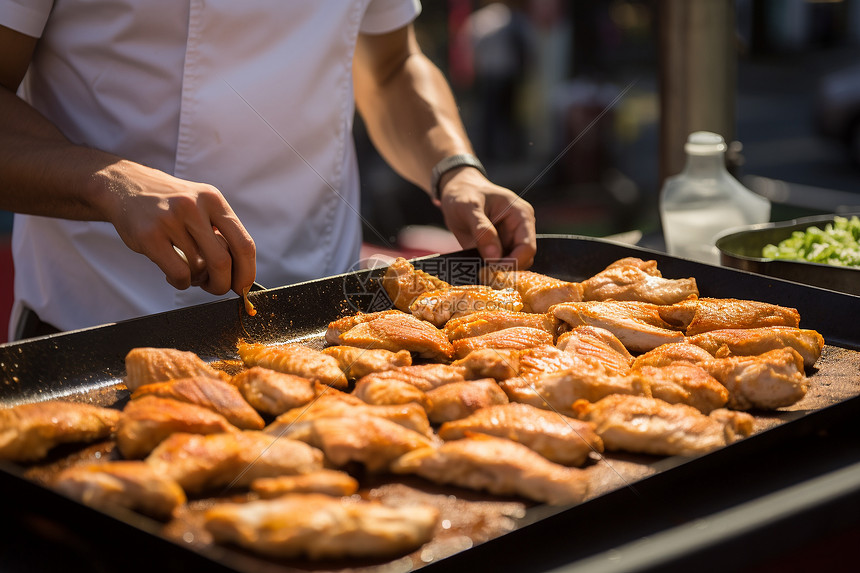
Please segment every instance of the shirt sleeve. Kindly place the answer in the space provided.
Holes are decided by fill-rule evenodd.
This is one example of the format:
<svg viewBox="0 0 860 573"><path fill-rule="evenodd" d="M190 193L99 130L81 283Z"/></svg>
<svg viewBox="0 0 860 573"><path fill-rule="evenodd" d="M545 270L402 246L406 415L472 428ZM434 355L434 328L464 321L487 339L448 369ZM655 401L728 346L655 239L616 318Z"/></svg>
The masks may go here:
<svg viewBox="0 0 860 573"><path fill-rule="evenodd" d="M360 32L370 34L383 34L398 29L412 22L421 12L420 0L373 0L368 7L364 15L360 28Z"/></svg>
<svg viewBox="0 0 860 573"><path fill-rule="evenodd" d="M16 31L32 37L40 37L46 24L53 5L53 0L0 0L0 24Z"/></svg>

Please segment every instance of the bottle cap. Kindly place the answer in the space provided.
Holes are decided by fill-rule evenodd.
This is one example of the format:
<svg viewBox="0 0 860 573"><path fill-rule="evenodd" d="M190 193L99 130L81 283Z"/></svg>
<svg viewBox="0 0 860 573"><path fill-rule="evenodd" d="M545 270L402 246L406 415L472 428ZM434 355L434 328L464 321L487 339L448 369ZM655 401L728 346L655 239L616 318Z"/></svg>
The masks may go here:
<svg viewBox="0 0 860 573"><path fill-rule="evenodd" d="M713 155L725 152L727 147L722 136L712 132L702 131L698 131L690 134L684 148L686 153L692 155Z"/></svg>

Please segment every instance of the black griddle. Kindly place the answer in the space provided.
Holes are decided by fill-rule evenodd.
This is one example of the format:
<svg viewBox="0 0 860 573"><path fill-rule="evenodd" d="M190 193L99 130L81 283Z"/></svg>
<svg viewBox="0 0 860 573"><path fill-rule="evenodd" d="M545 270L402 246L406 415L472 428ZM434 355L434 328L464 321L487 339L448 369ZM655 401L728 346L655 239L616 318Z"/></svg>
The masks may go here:
<svg viewBox="0 0 860 573"><path fill-rule="evenodd" d="M804 539L814 539L811 528L814 506L749 530L745 538L757 541L742 552L724 550L737 542L736 536L715 533L704 546L698 537L684 545L684 527L693 529L713 514L752 503L765 496L843 467L860 454L853 418L860 414L860 362L853 353L860 350L860 297L671 257L658 252L586 237L540 236L533 270L575 282L592 276L617 259L630 256L656 260L664 277L696 277L702 297L750 298L799 309L802 327L821 331L829 347L846 354L836 380L856 389L821 407L790 412L778 424L747 439L699 458L667 458L655 464L655 472L570 508L531 507L511 532L426 564L423 569L433 571L647 570L654 565L628 547L659 532L676 532L676 545L669 557L658 562L660 571L691 563L732 566L736 571L773 556L783 546L779 531L810 530ZM7 405L57 398L120 406L128 396L121 385L125 354L136 346L162 346L189 350L214 361L237 358L235 344L241 338L264 342L301 341L319 345L327 322L356 311L380 310L389 304L376 281L384 270L378 268L250 294L259 314L249 318L236 298L79 331L54 335L0 346L0 404ZM193 542L165 538L159 524L128 511L95 511L25 478L20 467L0 462L0 486L4 492L3 520L16 534L2 539L0 569L15 571L14 565L55 558L70 570L76 558L86 565L80 570L247 571L294 571L293 567L263 562L225 547L195 548ZM455 284L475 283L478 254L473 250L415 260L413 264ZM852 525L856 510L829 515L819 503L820 530L827 534ZM850 490L839 500L856 504L858 493ZM613 569L619 555L628 555L621 568ZM374 570L402 570L394 563Z"/></svg>

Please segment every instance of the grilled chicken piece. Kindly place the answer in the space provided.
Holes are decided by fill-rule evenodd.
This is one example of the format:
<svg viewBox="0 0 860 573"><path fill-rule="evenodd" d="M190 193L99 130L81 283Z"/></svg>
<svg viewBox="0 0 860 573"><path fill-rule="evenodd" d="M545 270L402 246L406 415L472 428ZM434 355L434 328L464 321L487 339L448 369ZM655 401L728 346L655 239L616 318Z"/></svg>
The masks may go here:
<svg viewBox="0 0 860 573"><path fill-rule="evenodd" d="M716 409L724 407L729 399L729 390L700 366L681 362L677 362L670 365L660 367L646 366L631 371L630 376L639 378L642 385L649 387L653 398L659 399L671 404L686 404L692 406L701 412L707 414Z"/></svg>
<svg viewBox="0 0 860 573"><path fill-rule="evenodd" d="M817 331L783 326L772 326L759 328L741 329L725 329L715 330L689 337L687 342L702 348L716 357L758 355L777 348L791 347L801 354L805 367L812 367L821 355L825 342L823 338Z"/></svg>
<svg viewBox="0 0 860 573"><path fill-rule="evenodd" d="M624 374L628 372L634 358L618 338L608 330L593 326L580 326L561 335L556 344L559 349L575 355L590 357L599 362L604 366L609 374Z"/></svg>
<svg viewBox="0 0 860 573"><path fill-rule="evenodd" d="M672 305L659 307L659 314L664 320L690 336L719 329L740 329L779 326L798 327L800 318L796 309L752 300L701 298L702 299L684 301Z"/></svg>
<svg viewBox="0 0 860 573"><path fill-rule="evenodd" d="M517 291L511 289L497 290L483 285L467 285L451 287L428 292L421 295L410 305L410 312L416 317L427 321L441 328L448 320L475 312L499 310L520 311L523 307L522 299Z"/></svg>
<svg viewBox="0 0 860 573"><path fill-rule="evenodd" d="M45 457L54 446L66 443L89 442L109 437L116 427L121 414L118 410L86 404L58 401L35 402L0 410L0 459L24 462L38 460Z"/></svg>
<svg viewBox="0 0 860 573"><path fill-rule="evenodd" d="M439 436L446 441L460 439L475 433L487 434L521 443L553 462L565 465L580 466L586 461L590 452L603 453L603 442L595 432L593 424L525 404L509 403L486 407L465 418L444 423L439 430Z"/></svg>
<svg viewBox="0 0 860 573"><path fill-rule="evenodd" d="M396 308L407 313L411 305L418 296L430 291L448 288L452 285L440 279L421 270L416 269L410 262L399 256L387 269L381 280L381 284Z"/></svg>
<svg viewBox="0 0 860 573"><path fill-rule="evenodd" d="M392 378L380 378L373 376L368 376L356 383L352 395L369 404L376 405L397 405L413 402L418 404L426 410L430 407L430 402L425 392L414 385L404 381Z"/></svg>
<svg viewBox="0 0 860 573"><path fill-rule="evenodd" d="M354 346L359 348L382 349L393 351L406 350L416 353L423 358L440 361L447 361L453 356L453 349L445 334L434 326L409 314L398 311L382 311L384 312L346 317L330 323L326 335L326 342L330 344Z"/></svg>
<svg viewBox="0 0 860 573"><path fill-rule="evenodd" d="M453 366L465 369L465 377L469 379L492 378L498 381L519 376L519 358L522 351L511 349L502 349L484 348L472 351L464 357L453 362Z"/></svg>
<svg viewBox="0 0 860 573"><path fill-rule="evenodd" d="M445 325L443 329L446 335L452 342L459 339L480 336L511 327L526 327L543 330L554 336L559 321L549 314L536 314L524 312L514 312L506 310L488 310L471 313L457 318L450 319Z"/></svg>
<svg viewBox="0 0 860 573"><path fill-rule="evenodd" d="M142 461L114 461L106 463L73 466L62 471L52 484L58 491L76 499L89 506L100 507L120 506L162 520L169 519L174 509L186 502L185 492L174 480L156 471L149 465Z"/></svg>
<svg viewBox="0 0 860 573"><path fill-rule="evenodd" d="M170 348L138 347L129 351L125 358L126 375L124 381L129 390L133 391L142 385L176 379L201 376L229 381L229 376L225 373L215 369L194 353Z"/></svg>
<svg viewBox="0 0 860 573"><path fill-rule="evenodd" d="M595 423L597 434L601 436L607 450L616 450L657 455L695 455L705 453L750 435L753 429L753 418L749 414L721 409L713 411L710 415L705 415L693 407L682 404L669 404L661 400L640 396L613 394L593 403L583 400L576 401L572 406L578 418Z"/></svg>
<svg viewBox="0 0 860 573"><path fill-rule="evenodd" d="M340 368L336 359L314 349L299 344L267 345L240 341L237 345L239 355L247 367L259 366L286 373L314 380L333 387L342 389L347 388L348 384L346 377Z"/></svg>
<svg viewBox="0 0 860 573"><path fill-rule="evenodd" d="M233 376L233 382L250 405L260 412L276 416L288 410L307 404L315 398L314 382L306 378L290 374L279 372L266 368L256 366Z"/></svg>
<svg viewBox="0 0 860 573"><path fill-rule="evenodd" d="M168 398L205 407L223 416L232 424L243 429L262 429L265 424L262 418L243 397L239 389L231 384L217 379L202 377L194 377L149 384L140 387L131 394L131 399L135 400L145 396L155 396L163 398Z"/></svg>
<svg viewBox="0 0 860 573"><path fill-rule="evenodd" d="M583 292L582 300L591 301L638 301L662 305L666 305L697 297L699 292L694 278L672 279L663 278L656 266L656 261L645 261L632 257L619 260L609 266L603 271L582 282Z"/></svg>
<svg viewBox="0 0 860 573"><path fill-rule="evenodd" d="M616 336L630 352L646 352L662 344L683 341L684 335L676 330L662 318L659 309L664 308L650 303L623 301L590 301L557 304L551 310L553 315L573 327L589 325L606 329Z"/></svg>
<svg viewBox="0 0 860 573"><path fill-rule="evenodd" d="M473 351L481 348L504 349L524 349L542 345L551 345L553 341L553 336L544 330L527 327L511 327L478 336L456 340L452 344L456 358L463 358Z"/></svg>
<svg viewBox="0 0 860 573"><path fill-rule="evenodd" d="M383 418L426 436L433 435L427 415L423 407L416 403L409 403L390 405L378 405L368 404L350 394L338 393L333 395L325 394L320 396L310 404L287 411L266 427L265 432L274 435L282 435L291 431L292 427L300 423L326 417L372 416Z"/></svg>
<svg viewBox="0 0 860 573"><path fill-rule="evenodd" d="M190 495L198 495L224 488L242 488L261 478L317 472L322 469L323 455L319 450L299 441L275 437L256 430L204 435L181 433L173 434L156 447L145 460L159 474L173 479Z"/></svg>
<svg viewBox="0 0 860 573"><path fill-rule="evenodd" d="M333 496L348 496L357 492L359 485L357 480L345 472L334 470L323 469L312 473L296 475L288 475L256 479L251 484L251 490L258 494L261 498L270 499L287 494L304 493L315 493Z"/></svg>
<svg viewBox="0 0 860 573"><path fill-rule="evenodd" d="M383 349L368 349L351 346L338 345L324 348L322 352L336 359L340 368L349 380L356 380L371 373L388 370L399 367L412 365L412 358L410 352L405 350L394 352Z"/></svg>
<svg viewBox="0 0 860 573"><path fill-rule="evenodd" d="M445 364L420 364L372 374L361 379L357 382L356 386L369 380L380 381L400 381L408 383L425 392L449 383L465 380L466 369L460 366Z"/></svg>
<svg viewBox="0 0 860 573"><path fill-rule="evenodd" d="M205 407L168 398L153 396L146 396L129 402L124 408L117 425L116 440L120 453L127 459L141 458L151 452L156 446L170 435L178 432L200 434L207 434L239 431L225 417Z"/></svg>
<svg viewBox="0 0 860 573"><path fill-rule="evenodd" d="M769 351L758 356L746 356L715 359L699 364L729 390L728 406L734 409L743 410L755 408L762 409L772 409L792 405L805 396L808 389L808 379L804 374L803 359L797 351L792 348L783 348Z"/></svg>
<svg viewBox="0 0 860 573"><path fill-rule="evenodd" d="M361 462L369 472L387 471L394 460L406 453L416 449L434 447L435 442L426 436L387 419L364 414L339 417L324 417L312 419L300 419L287 427L279 435L305 442L322 450L330 463L337 467L343 466L351 462Z"/></svg>
<svg viewBox="0 0 860 573"><path fill-rule="evenodd" d="M531 313L545 313L551 306L563 302L582 301L582 284L569 282L531 271L516 271L509 269L500 269L489 266L482 269L481 278L482 283L496 289L515 289L520 295L523 302L523 311Z"/></svg>
<svg viewBox="0 0 860 573"><path fill-rule="evenodd" d="M610 394L650 395L650 388L639 379L628 376L610 376L599 363L580 358L580 364L574 368L552 372L535 374L525 377L513 378L498 382L511 401L528 404L539 408L557 411L566 415L572 415L571 405L578 399L596 401Z"/></svg>
<svg viewBox="0 0 860 573"><path fill-rule="evenodd" d="M557 505L579 503L586 497L588 485L587 472L553 463L526 446L510 440L482 434L476 434L466 438L446 442L437 448L423 448L400 457L392 466L393 472L403 474L416 474L435 483L450 484L476 490L484 490L497 495L517 495L536 501Z"/></svg>
<svg viewBox="0 0 860 573"><path fill-rule="evenodd" d="M427 392L426 396L429 400L428 417L432 423L437 424L463 418L481 409L494 405L508 403L508 399L505 393L493 379L481 379L448 384Z"/></svg>
<svg viewBox="0 0 860 573"><path fill-rule="evenodd" d="M640 369L646 366L661 367L668 366L678 362L692 364L699 364L712 358L711 354L698 346L689 343L685 342L674 343L662 345L635 358L632 369Z"/></svg>
<svg viewBox="0 0 860 573"><path fill-rule="evenodd" d="M425 505L390 507L381 503L350 498L336 498L319 494L296 494L275 499L254 501L246 503L224 503L215 505L205 513L205 526L217 543L230 543L267 556L282 558L306 557L312 559L362 558L376 558L393 556L410 552L431 540L438 521L438 509Z"/></svg>

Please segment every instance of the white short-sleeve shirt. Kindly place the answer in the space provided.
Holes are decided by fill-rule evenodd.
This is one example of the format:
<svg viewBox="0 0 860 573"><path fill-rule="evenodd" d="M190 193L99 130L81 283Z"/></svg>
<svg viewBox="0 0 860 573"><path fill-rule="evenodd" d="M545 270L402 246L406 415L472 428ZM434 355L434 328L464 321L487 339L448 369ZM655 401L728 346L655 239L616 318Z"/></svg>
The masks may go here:
<svg viewBox="0 0 860 573"><path fill-rule="evenodd" d="M75 143L102 149L186 179L214 184L221 191L257 243L257 282L272 287L342 272L357 262L360 244L358 173L352 137L354 106L351 65L358 33L385 33L409 24L421 10L418 0L188 0L0 0L0 24L41 39L19 93ZM65 330L106 323L208 301L214 298L196 287L180 292L169 286L157 265L126 247L110 224L16 215L13 230L16 298L12 321L25 304L45 321Z"/></svg>

